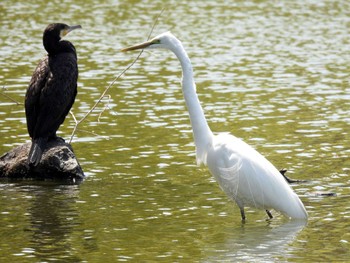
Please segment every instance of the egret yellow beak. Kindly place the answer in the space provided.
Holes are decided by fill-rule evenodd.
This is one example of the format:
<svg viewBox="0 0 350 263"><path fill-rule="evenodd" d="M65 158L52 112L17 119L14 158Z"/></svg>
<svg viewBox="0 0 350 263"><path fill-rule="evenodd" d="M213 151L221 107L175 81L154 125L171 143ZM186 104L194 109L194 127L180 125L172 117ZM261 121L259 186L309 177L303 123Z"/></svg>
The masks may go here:
<svg viewBox="0 0 350 263"><path fill-rule="evenodd" d="M131 51L133 50L144 49L153 44L153 41L149 41L142 43L138 44L128 47L121 49L122 52Z"/></svg>

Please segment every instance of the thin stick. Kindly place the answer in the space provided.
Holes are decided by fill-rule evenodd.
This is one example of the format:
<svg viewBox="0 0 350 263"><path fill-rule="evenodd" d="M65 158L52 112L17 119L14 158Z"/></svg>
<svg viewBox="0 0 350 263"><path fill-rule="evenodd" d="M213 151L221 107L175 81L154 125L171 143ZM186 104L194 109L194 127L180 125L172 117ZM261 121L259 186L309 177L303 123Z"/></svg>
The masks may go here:
<svg viewBox="0 0 350 263"><path fill-rule="evenodd" d="M17 101L8 95L4 93L6 92L1 91L0 94L5 97L7 98L18 105L23 105L23 103ZM6 87L4 86L1 88L4 90L6 90Z"/></svg>
<svg viewBox="0 0 350 263"><path fill-rule="evenodd" d="M140 53L134 61L125 69L117 76L105 90L100 97L89 111L78 121L77 121L72 133L69 143L71 143L78 125L82 122L94 111L97 106L101 101L107 92L122 75L129 69L130 69L140 56L142 54L142 50Z"/></svg>
<svg viewBox="0 0 350 263"><path fill-rule="evenodd" d="M155 27L157 24L159 20L159 19L163 13L165 9L166 8L163 8L156 18L154 23L148 36L147 40L149 40L153 32Z"/></svg>
<svg viewBox="0 0 350 263"><path fill-rule="evenodd" d="M137 57L133 60L133 62L120 73L110 84L104 91L96 102L90 110L78 121L75 120L76 123L72 133L71 136L69 143L71 143L73 139L75 133L79 124L85 120L96 108L97 106L105 96L108 91L122 75L124 75L126 71L128 71L136 62L139 58L143 52L143 50L141 50ZM162 14L165 9L163 8L159 15L157 16L155 21L148 36L147 40L149 39L155 27L158 22L159 18Z"/></svg>
<svg viewBox="0 0 350 263"><path fill-rule="evenodd" d="M77 129L77 131L85 133L95 135L93 136L101 137L108 140L109 138L110 140L110 137L105 135L98 134L94 132L89 131L87 130Z"/></svg>
<svg viewBox="0 0 350 263"><path fill-rule="evenodd" d="M108 100L105 106L99 114L98 118L98 122L100 122L100 118L101 118L103 113L108 109L110 109L109 107L109 103L111 99L111 96L109 95L107 95Z"/></svg>

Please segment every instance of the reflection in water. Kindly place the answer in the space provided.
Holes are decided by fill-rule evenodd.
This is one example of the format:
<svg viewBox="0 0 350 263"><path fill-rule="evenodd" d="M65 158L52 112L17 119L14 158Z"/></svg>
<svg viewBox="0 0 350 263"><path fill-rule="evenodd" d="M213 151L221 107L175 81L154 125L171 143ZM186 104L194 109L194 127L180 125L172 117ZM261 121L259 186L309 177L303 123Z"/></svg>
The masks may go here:
<svg viewBox="0 0 350 263"><path fill-rule="evenodd" d="M21 192L25 192L26 196L30 199L26 213L29 218L29 226L26 230L30 232L30 241L27 247L23 249L24 255L29 253L33 255L41 261L56 260L63 260L66 262L76 262L80 259L75 255L71 238L71 233L76 227L80 225L79 216L75 206L79 191L78 185L25 185L20 187Z"/></svg>
<svg viewBox="0 0 350 263"><path fill-rule="evenodd" d="M196 169L190 126L178 81L180 72L175 58L164 61L165 54L145 53L110 91L110 106L115 115L105 111L98 124L98 110L77 131L73 147L81 164L90 175L79 190L76 186L31 186L0 184L0 262L70 261L107 262L125 261L134 262L166 262L231 261L263 261L279 257L277 248L284 250L285 259L298 258L306 262L324 262L349 261L350 235L345 229L350 229L349 180L350 162L349 117L349 78L350 64L349 25L350 1L267 1L182 1L75 1L67 0L63 6L57 0L1 1L0 60L0 86L6 86L7 94L21 102L37 61L45 55L42 49L42 32L49 20L81 23L85 30L67 38L79 46L79 92L72 110L78 119L92 106L112 79L135 58L119 53L120 48L131 42L146 38L155 17L163 7L167 7L152 36L168 30L180 36L193 59L199 96L212 129L216 131L229 131L252 145L281 168L286 167L291 177L307 179L316 183L295 186L294 190L302 197L310 216L307 226L298 234L298 228L273 221L272 225L263 227L264 222L250 223L241 228L235 220L238 209L226 200L207 172ZM17 106L1 96L0 111L1 154L28 139L23 105ZM60 135L68 140L75 122L70 115L60 130ZM315 191L337 192L337 197L323 198L306 195ZM250 215L252 222L265 216L257 212ZM91 133L108 136L109 140L95 137Z"/></svg>
<svg viewBox="0 0 350 263"><path fill-rule="evenodd" d="M215 255L204 261L207 262L223 261L234 262L238 260L260 261L270 261L272 262L279 258L288 257L291 253L286 251L294 249L292 246L288 247L296 238L298 234L306 225L306 221L289 221L284 224L276 226L272 226L268 225L264 227L260 226L253 226L243 225L241 229L237 230L228 229L229 237L224 244L218 244L215 248Z"/></svg>

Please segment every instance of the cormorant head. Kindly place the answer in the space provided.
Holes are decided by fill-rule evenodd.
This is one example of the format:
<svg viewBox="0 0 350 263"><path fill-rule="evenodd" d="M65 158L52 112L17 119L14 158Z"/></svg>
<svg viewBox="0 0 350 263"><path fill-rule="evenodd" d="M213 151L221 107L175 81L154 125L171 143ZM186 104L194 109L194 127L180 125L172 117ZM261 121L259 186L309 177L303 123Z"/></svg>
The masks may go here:
<svg viewBox="0 0 350 263"><path fill-rule="evenodd" d="M43 43L46 50L49 54L54 53L58 46L58 43L61 39L63 37L73 30L75 29L82 28L80 25L69 26L65 24L61 23L52 23L54 24L49 24L46 28L43 34Z"/></svg>

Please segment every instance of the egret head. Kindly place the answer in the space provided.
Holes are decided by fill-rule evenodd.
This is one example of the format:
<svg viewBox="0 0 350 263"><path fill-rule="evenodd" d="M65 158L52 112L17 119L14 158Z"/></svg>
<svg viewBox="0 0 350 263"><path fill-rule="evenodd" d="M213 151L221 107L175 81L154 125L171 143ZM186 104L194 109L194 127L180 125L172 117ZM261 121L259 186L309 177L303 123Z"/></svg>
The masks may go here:
<svg viewBox="0 0 350 263"><path fill-rule="evenodd" d="M138 44L125 48L122 49L123 52L141 49L153 49L160 48L174 50L175 47L180 43L174 35L170 32L166 32L159 35L148 41Z"/></svg>

